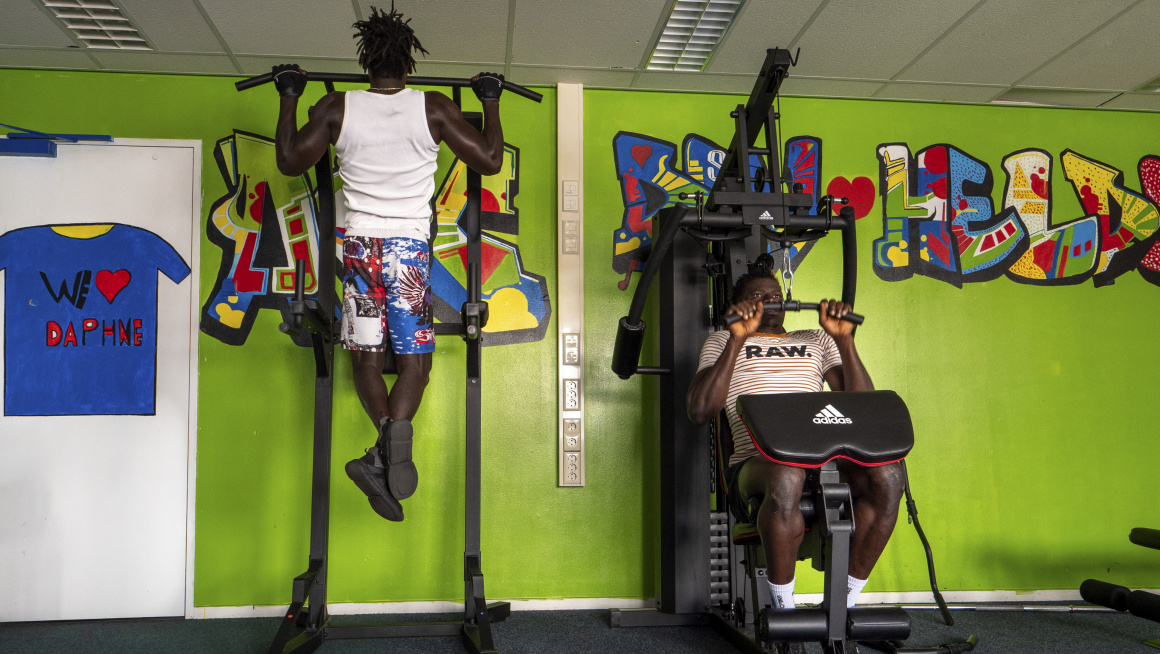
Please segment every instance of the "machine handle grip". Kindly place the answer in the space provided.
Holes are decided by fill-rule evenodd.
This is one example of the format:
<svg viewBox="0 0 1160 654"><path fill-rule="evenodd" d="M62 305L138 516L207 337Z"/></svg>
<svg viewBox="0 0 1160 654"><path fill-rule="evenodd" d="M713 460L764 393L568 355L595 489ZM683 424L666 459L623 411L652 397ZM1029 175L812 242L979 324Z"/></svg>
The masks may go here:
<svg viewBox="0 0 1160 654"><path fill-rule="evenodd" d="M774 313L780 311L792 311L815 310L819 309L819 303L791 301L769 303L763 304L763 313ZM864 316L851 312L842 316L840 319L860 326L864 321ZM726 326L730 325L742 319L739 315L732 314L725 317L724 321Z"/></svg>

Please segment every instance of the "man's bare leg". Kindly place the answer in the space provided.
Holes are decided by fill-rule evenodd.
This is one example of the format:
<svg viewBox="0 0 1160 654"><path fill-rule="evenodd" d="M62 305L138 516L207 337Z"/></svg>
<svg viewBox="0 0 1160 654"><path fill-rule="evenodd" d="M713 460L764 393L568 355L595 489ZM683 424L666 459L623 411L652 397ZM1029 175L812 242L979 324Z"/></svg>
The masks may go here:
<svg viewBox="0 0 1160 654"><path fill-rule="evenodd" d="M425 388L428 384L432 361L432 354L428 353L396 355L396 364L399 376L389 394L389 416L394 419L412 420L421 402Z"/></svg>
<svg viewBox="0 0 1160 654"><path fill-rule="evenodd" d="M412 420L421 402L424 391L429 379L432 357L431 353L419 354L395 355L398 375L394 388L389 390L382 373L385 357L384 353L352 350L351 355L355 388L364 409L377 428L384 418Z"/></svg>
<svg viewBox="0 0 1160 654"><path fill-rule="evenodd" d="M757 525L766 554L768 580L773 584L782 585L788 584L794 579L797 552L805 532L804 519L800 510L800 500L806 473L803 469L774 463L758 457L747 460L740 473L738 484L743 498L761 497L762 501L757 518Z"/></svg>
<svg viewBox="0 0 1160 654"><path fill-rule="evenodd" d="M378 352L350 350L351 356L355 389L364 409L374 424L377 430L383 418L390 418L389 397L388 388L382 374L385 357L384 352Z"/></svg>
<svg viewBox="0 0 1160 654"><path fill-rule="evenodd" d="M864 467L854 465L840 466L850 488L854 504L855 530L851 540L850 575L861 580L867 579L890 538L897 520L900 500L904 490L904 481L900 463L894 463L882 466Z"/></svg>

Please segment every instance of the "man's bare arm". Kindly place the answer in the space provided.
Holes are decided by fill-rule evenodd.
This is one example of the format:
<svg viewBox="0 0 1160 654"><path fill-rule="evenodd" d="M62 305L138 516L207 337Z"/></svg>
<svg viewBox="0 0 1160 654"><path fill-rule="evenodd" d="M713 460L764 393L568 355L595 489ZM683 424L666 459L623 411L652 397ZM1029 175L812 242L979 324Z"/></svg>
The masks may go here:
<svg viewBox="0 0 1160 654"><path fill-rule="evenodd" d="M744 344L744 338L738 339L731 335L718 359L713 365L696 373L688 390L686 400L688 417L696 425L705 424L724 408L737 357Z"/></svg>
<svg viewBox="0 0 1160 654"><path fill-rule="evenodd" d="M841 357L842 364L825 372L823 377L832 391L874 391L873 383L857 352L854 341L854 324L840 320L841 316L850 311L850 306L833 300L821 302L819 308L819 324L833 338Z"/></svg>
<svg viewBox="0 0 1160 654"><path fill-rule="evenodd" d="M498 173L502 167L504 151L504 139L499 113L499 100L482 100L484 119L483 133L479 132L465 120L459 108L446 96L436 91L429 91L425 94L428 119L433 139L437 142L445 142L457 157L482 175L492 175Z"/></svg>
<svg viewBox="0 0 1160 654"><path fill-rule="evenodd" d="M710 420L725 407L729 387L735 367L737 357L744 345L747 338L756 332L761 322L763 306L761 302L747 301L729 307L726 311L726 315L735 314L743 318L731 324L729 328L730 334L721 354L713 365L700 371L694 376L687 393L686 401L688 418L695 424L704 424Z"/></svg>
<svg viewBox="0 0 1160 654"><path fill-rule="evenodd" d="M341 91L326 94L309 112L309 119L301 129L296 128L298 96L281 96L275 139L275 151L278 170L284 175L293 176L302 174L311 168L327 151L328 146L336 142L340 131L344 113L345 97Z"/></svg>

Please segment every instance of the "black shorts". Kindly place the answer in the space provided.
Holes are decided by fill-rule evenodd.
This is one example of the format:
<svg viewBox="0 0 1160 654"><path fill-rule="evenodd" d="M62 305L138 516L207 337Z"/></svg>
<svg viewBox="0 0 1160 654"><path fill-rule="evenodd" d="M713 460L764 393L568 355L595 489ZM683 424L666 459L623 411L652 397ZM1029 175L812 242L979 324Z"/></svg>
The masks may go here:
<svg viewBox="0 0 1160 654"><path fill-rule="evenodd" d="M739 489L739 478L741 470L748 459L729 465L724 472L728 505L730 511L738 523L754 523L756 519L756 509L751 516L748 506Z"/></svg>

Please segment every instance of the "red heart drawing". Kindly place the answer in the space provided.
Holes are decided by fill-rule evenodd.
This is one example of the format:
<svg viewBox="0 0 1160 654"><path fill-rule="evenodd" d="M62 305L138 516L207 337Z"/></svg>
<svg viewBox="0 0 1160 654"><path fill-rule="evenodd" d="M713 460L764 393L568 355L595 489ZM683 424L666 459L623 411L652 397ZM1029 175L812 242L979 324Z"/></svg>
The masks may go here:
<svg viewBox="0 0 1160 654"><path fill-rule="evenodd" d="M633 145L630 150L631 157L643 168L650 155L652 154L652 150L651 146L638 144L639 145Z"/></svg>
<svg viewBox="0 0 1160 654"><path fill-rule="evenodd" d="M875 185L869 178L862 176L856 177L852 182L840 176L831 180L827 187L826 193L836 198L847 197L849 206L854 207L856 220L869 214L875 203L876 197ZM835 203L833 207L835 215L839 212L841 208L848 205Z"/></svg>
<svg viewBox="0 0 1160 654"><path fill-rule="evenodd" d="M96 284L97 288L111 305L115 298L130 282L131 276L128 270L123 269L113 272L106 270L101 270L96 273Z"/></svg>

